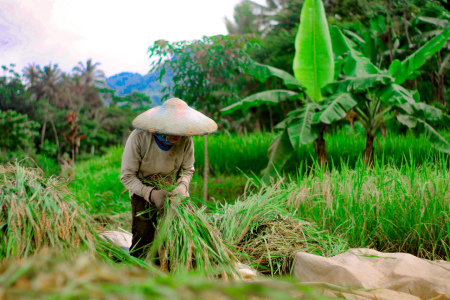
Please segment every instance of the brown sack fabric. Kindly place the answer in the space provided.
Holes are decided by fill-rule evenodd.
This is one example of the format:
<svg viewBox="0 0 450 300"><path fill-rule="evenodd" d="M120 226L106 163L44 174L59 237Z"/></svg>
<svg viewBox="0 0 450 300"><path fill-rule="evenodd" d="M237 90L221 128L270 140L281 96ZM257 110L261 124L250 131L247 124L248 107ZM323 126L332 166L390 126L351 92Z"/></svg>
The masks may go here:
<svg viewBox="0 0 450 300"><path fill-rule="evenodd" d="M336 285L355 290L366 289L366 294L359 292L359 296L355 298L358 292L350 293L354 296L338 295L336 291L331 294L348 299L373 299L389 299L396 294L396 298L413 299L412 295L423 299L437 298L441 300L450 299L450 262L440 261L432 261L418 258L410 254L402 253L383 253L370 249L351 249L344 253L330 258L322 257L302 252L296 253L293 272L295 277L303 282L322 282L326 284ZM371 292L370 289L379 289Z"/></svg>

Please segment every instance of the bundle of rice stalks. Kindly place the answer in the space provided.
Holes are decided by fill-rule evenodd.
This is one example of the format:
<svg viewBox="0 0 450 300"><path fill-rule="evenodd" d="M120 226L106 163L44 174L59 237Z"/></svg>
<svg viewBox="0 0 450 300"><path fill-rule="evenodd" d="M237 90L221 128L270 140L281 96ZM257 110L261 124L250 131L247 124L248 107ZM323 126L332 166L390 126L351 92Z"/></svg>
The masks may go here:
<svg viewBox="0 0 450 300"><path fill-rule="evenodd" d="M329 256L343 252L347 249L345 242L338 238L331 236L328 232L318 230L315 225L301 220L286 211L288 197L294 187L282 187L280 182L270 187L262 188L259 193L249 195L242 200L238 200L233 204L225 204L218 206L214 215L215 225L222 234L228 244L233 245L237 250L236 255L243 262L255 267L262 273L274 275L289 273L293 263L292 258L296 251L305 251L318 255Z"/></svg>
<svg viewBox="0 0 450 300"><path fill-rule="evenodd" d="M229 247L223 243L222 237L220 233L212 224L209 220L204 207L200 209L188 199L183 199L179 196L173 196L166 200L165 214L159 213L157 232L158 231L152 251L149 252L147 259L154 260L157 251L161 270L168 271L173 273L182 272L190 270L196 270L206 274L215 274L219 273L225 277L237 275L237 272L234 266L237 261ZM155 177L151 179L154 185L167 190L171 190L173 181Z"/></svg>
<svg viewBox="0 0 450 300"><path fill-rule="evenodd" d="M114 299L224 299L297 299L302 295L309 299L324 299L315 293L313 288L299 284L280 281L226 282L222 280L207 280L197 274L187 274L171 276L162 276L150 270L135 267L119 266L104 263L88 256L75 256L72 261L63 260L59 255L46 255L20 260L12 260L0 267L0 299Z"/></svg>
<svg viewBox="0 0 450 300"><path fill-rule="evenodd" d="M95 244L94 229L88 214L72 200L64 181L56 177L46 178L42 169L32 168L27 168L16 163L5 166L0 166L0 257L4 258L15 257L26 257L41 249L54 248L61 250L82 249L95 252Z"/></svg>
<svg viewBox="0 0 450 300"><path fill-rule="evenodd" d="M192 270L197 270L210 275L221 271L224 278L237 273L234 266L237 261L229 247L223 243L223 240L219 232L211 223L208 219L204 209L199 209L188 200L183 200L179 205L173 203L174 199L170 198L171 204L167 203L170 208L159 224L157 241L160 264L162 270L174 272Z"/></svg>
<svg viewBox="0 0 450 300"><path fill-rule="evenodd" d="M312 254L325 256L330 255L335 251L338 252L345 251L345 244L325 231L321 231L313 224L301 220L293 216L287 215L278 215L272 220L265 220L266 223L260 224L252 233L248 233L244 238L237 246L238 249L246 254L248 260L264 274L290 274L292 269L294 256L297 251L303 251Z"/></svg>

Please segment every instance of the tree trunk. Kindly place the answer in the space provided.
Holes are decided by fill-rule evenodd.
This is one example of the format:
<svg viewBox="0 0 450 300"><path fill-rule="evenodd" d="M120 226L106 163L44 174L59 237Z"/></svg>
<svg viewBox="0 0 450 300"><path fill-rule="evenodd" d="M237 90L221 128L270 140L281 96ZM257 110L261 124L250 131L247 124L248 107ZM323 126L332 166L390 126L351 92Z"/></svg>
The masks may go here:
<svg viewBox="0 0 450 300"><path fill-rule="evenodd" d="M95 145L91 145L91 155L94 155L95 153ZM96 136L97 131L98 129L98 125L94 130L92 136L93 134L93 138L97 137Z"/></svg>
<svg viewBox="0 0 450 300"><path fill-rule="evenodd" d="M284 105L284 101L281 101L279 102L285 119L286 117L287 119L287 113Z"/></svg>
<svg viewBox="0 0 450 300"><path fill-rule="evenodd" d="M268 105L269 110L270 126L271 132L273 132L274 128L273 118L273 114L272 110L271 105Z"/></svg>
<svg viewBox="0 0 450 300"><path fill-rule="evenodd" d="M391 9L390 2L392 0L387 0L387 10L388 16L387 20L388 24L388 39L390 58L390 63L392 63L394 59L393 47L392 34L392 22L390 14Z"/></svg>
<svg viewBox="0 0 450 300"><path fill-rule="evenodd" d="M204 162L205 160L204 171L204 188L203 201L206 203L208 199L208 186L209 168L209 163L208 150L208 146L207 135L205 135L204 138L205 155Z"/></svg>
<svg viewBox="0 0 450 300"><path fill-rule="evenodd" d="M317 139L315 139L313 144L314 150L317 156L318 160L320 166L326 166L328 162L327 159L327 155L326 142L323 136L325 127L324 125L321 130Z"/></svg>
<svg viewBox="0 0 450 300"><path fill-rule="evenodd" d="M58 163L60 160L61 155L60 150L59 140L55 125L54 124L53 120L50 120L50 124L51 123L55 138L55 140L58 152Z"/></svg>
<svg viewBox="0 0 450 300"><path fill-rule="evenodd" d="M407 18L406 5L405 0L402 0L403 4L403 19L405 28L405 32L406 36L409 46L409 48L412 48L412 42L409 35L408 23Z"/></svg>
<svg viewBox="0 0 450 300"><path fill-rule="evenodd" d="M446 106L447 100L446 102L445 83L445 73L441 73L438 71L432 71L433 74L432 74L431 78L432 84L434 87L433 91L433 95L436 101L440 104L444 106ZM442 64L442 60L441 51L437 51L437 56L438 70L439 70Z"/></svg>
<svg viewBox="0 0 450 300"><path fill-rule="evenodd" d="M374 141L375 137L372 135L368 133L366 135L366 141L363 158L364 165L367 167L372 167L374 163L374 151L375 153L374 145Z"/></svg>
<svg viewBox="0 0 450 300"><path fill-rule="evenodd" d="M45 120L44 120L41 132L41 142L39 148L42 149L44 142L46 130L46 126L47 120L45 117Z"/></svg>
<svg viewBox="0 0 450 300"><path fill-rule="evenodd" d="M262 132L260 119L259 108L260 107L255 107L257 108L252 108L252 112L254 116L255 120L254 125L254 131L261 133Z"/></svg>

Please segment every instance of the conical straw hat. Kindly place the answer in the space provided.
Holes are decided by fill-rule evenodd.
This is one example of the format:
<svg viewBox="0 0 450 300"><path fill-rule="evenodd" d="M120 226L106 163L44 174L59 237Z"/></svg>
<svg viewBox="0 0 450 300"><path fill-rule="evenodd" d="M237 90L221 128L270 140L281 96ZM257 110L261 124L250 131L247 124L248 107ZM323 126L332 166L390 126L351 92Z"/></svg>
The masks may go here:
<svg viewBox="0 0 450 300"><path fill-rule="evenodd" d="M177 98L170 98L161 105L148 110L136 117L133 121L133 126L140 129L148 131L152 133L164 134L178 136L197 136L209 134L217 131L218 127L214 121L203 114L189 107L185 101Z"/></svg>

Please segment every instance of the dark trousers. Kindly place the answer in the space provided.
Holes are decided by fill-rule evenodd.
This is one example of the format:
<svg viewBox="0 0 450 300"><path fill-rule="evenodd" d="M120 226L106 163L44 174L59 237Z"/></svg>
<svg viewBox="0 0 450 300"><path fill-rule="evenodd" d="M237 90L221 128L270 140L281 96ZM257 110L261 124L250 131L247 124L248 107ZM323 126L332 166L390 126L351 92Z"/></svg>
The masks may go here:
<svg viewBox="0 0 450 300"><path fill-rule="evenodd" d="M156 232L157 218L157 214L155 208L150 212L147 211L154 205L149 203L143 198L134 194L131 199L132 213L132 245L130 250L130 254L135 257L140 258L144 258L148 251L151 244L155 238Z"/></svg>

